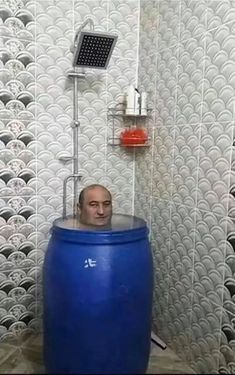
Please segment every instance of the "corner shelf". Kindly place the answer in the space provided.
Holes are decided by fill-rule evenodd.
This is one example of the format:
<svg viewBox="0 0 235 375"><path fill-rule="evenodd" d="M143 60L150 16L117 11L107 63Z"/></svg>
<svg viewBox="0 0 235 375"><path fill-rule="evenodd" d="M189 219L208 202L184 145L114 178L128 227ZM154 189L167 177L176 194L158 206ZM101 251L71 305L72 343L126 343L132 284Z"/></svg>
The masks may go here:
<svg viewBox="0 0 235 375"><path fill-rule="evenodd" d="M148 138L148 141L142 144L123 144L120 142L120 138L115 135L115 130L117 127L115 124L115 118L122 118L124 123L126 119L127 120L129 120L136 119L136 124L134 125L138 127L138 121L140 120L144 120L146 129L147 131L146 121L149 117L152 111L151 107L147 109L147 115L135 114L125 114L124 104L123 103L119 103L116 107L109 107L108 110L108 122L110 117L111 117L112 121L112 137L109 137L108 141L108 145L115 146L119 146L119 147L132 149L139 148L150 147L151 145L151 140L152 139ZM119 108L117 107L120 106ZM119 128L120 130L120 125Z"/></svg>
<svg viewBox="0 0 235 375"><path fill-rule="evenodd" d="M120 138L116 137L114 138L109 138L108 143L108 145L114 146L118 146L124 148L129 148L131 149L137 147L137 148L150 147L151 145L150 140L149 138L148 142L141 144L123 144L120 142Z"/></svg>

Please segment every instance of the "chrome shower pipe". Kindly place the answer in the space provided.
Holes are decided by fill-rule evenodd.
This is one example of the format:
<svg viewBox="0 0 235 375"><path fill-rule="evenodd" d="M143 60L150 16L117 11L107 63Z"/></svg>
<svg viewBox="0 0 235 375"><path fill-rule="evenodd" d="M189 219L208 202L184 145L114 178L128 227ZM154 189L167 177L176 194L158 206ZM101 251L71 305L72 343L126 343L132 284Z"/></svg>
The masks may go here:
<svg viewBox="0 0 235 375"><path fill-rule="evenodd" d="M85 78L85 72L78 72L77 68L75 67L74 71L69 72L68 75L69 77L73 78L73 120L72 124L73 132L73 157L62 157L59 159L65 162L72 160L73 162L73 173L65 178L63 184L63 211L62 215L64 219L66 216L67 188L67 184L72 178L74 182L73 187L73 216L76 217L77 215L78 191L78 181L82 176L78 174L79 169L78 160L78 136L80 123L78 119L78 78ZM90 29L94 31L94 24L93 19L89 18L77 29L74 39L74 43L70 49L72 53L75 53L76 48L76 43L79 35L81 31L86 25L90 24Z"/></svg>
<svg viewBox="0 0 235 375"><path fill-rule="evenodd" d="M62 217L65 218L66 218L67 212L66 208L67 196L67 184L70 180L74 179L72 180L76 181L81 178L81 176L77 174L78 175L73 174L66 177L63 182L63 208ZM74 216L75 218L77 215L77 211ZM74 204L77 205L77 202ZM75 208L77 208L76 205Z"/></svg>
<svg viewBox="0 0 235 375"><path fill-rule="evenodd" d="M75 67L75 71L68 72L69 77L73 78L73 120L71 126L73 130L73 156L69 157L59 158L65 162L72 160L73 162L73 174L66 177L63 183L63 213L62 215L64 219L66 216L66 212L67 190L67 184L72 178L74 182L73 187L73 216L76 217L77 215L78 191L78 180L82 177L79 173L78 156L78 136L80 123L78 119L78 78L85 78L85 73L78 73Z"/></svg>
<svg viewBox="0 0 235 375"><path fill-rule="evenodd" d="M74 154L73 171L74 176L78 175L78 129L80 125L80 123L78 120L78 78L76 75L74 78L74 89L73 98L74 104L73 119L74 117L73 126L73 150ZM73 215L75 218L76 214L77 208L78 193L77 189L78 185L78 179L76 176L74 179L74 192L73 211Z"/></svg>

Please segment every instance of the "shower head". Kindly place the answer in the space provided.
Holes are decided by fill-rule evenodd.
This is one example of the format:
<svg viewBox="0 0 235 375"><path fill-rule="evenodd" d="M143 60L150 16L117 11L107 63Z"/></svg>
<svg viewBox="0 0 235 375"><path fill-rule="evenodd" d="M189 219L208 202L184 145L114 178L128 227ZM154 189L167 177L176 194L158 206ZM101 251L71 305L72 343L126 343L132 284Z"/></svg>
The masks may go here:
<svg viewBox="0 0 235 375"><path fill-rule="evenodd" d="M113 35L108 33L100 33L92 31L79 31L79 38L77 43L75 46L74 57L73 62L73 66L83 67L85 68L106 69L107 67L117 40L117 35Z"/></svg>

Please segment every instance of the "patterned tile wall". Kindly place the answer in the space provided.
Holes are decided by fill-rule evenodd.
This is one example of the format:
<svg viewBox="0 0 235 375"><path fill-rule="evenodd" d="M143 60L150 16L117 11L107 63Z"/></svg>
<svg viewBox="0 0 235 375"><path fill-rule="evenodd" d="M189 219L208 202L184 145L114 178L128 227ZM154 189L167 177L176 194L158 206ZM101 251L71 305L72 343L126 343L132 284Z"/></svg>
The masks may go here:
<svg viewBox="0 0 235 375"><path fill-rule="evenodd" d="M155 282L153 316L153 324L158 334L186 361L192 366L197 373L234 373L235 369L234 325L235 319L235 261L234 208L235 204L234 121L235 97L234 93L235 45L234 30L235 0L143 0L140 4L140 33L139 84L142 89L148 92L149 104L153 106L152 147L145 151L136 153L135 178L135 213L145 218L150 226L151 237L155 269Z"/></svg>
<svg viewBox="0 0 235 375"><path fill-rule="evenodd" d="M41 270L49 235L49 230L54 219L62 214L62 183L64 178L72 172L72 164L60 162L59 157L72 154L73 80L67 75L72 68L72 54L70 50L76 30L89 17L93 18L96 31L108 31L118 34L118 41L107 71L90 70L86 72L86 78L79 80L78 101L80 126L79 133L79 168L82 175L80 189L87 184L96 182L104 184L112 191L115 201L115 209L121 212L131 212L133 205L134 151L128 154L119 148L108 145L108 138L112 132L112 121L107 115L107 108L123 101L123 94L128 85L136 82L137 70L139 18L139 3L134 0L0 0L0 176L0 341L11 341L17 343L21 336L41 328L42 298ZM72 212L72 186L69 185L68 212ZM124 127L123 122L119 120L117 131Z"/></svg>

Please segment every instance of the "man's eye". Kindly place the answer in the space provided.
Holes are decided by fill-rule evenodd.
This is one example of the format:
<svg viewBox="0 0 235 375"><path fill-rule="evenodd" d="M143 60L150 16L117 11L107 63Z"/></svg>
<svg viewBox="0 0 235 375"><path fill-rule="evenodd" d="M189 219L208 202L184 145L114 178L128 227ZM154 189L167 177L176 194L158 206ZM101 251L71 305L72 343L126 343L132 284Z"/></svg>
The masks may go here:
<svg viewBox="0 0 235 375"><path fill-rule="evenodd" d="M104 205L105 206L107 207L110 206L111 203L109 202L105 202Z"/></svg>
<svg viewBox="0 0 235 375"><path fill-rule="evenodd" d="M91 203L90 206L92 207L96 207L98 205L95 203Z"/></svg>

